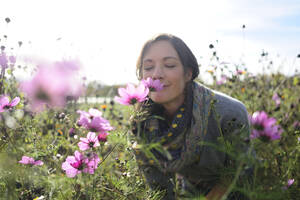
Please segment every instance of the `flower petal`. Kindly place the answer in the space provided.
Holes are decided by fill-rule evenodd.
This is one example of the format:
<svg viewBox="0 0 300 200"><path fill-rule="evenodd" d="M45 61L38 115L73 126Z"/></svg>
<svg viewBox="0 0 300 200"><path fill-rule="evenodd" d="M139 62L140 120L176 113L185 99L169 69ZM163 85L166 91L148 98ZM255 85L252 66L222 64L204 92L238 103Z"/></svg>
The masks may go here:
<svg viewBox="0 0 300 200"><path fill-rule="evenodd" d="M17 105L20 101L20 98L19 97L15 97L10 103L10 106L13 107Z"/></svg>

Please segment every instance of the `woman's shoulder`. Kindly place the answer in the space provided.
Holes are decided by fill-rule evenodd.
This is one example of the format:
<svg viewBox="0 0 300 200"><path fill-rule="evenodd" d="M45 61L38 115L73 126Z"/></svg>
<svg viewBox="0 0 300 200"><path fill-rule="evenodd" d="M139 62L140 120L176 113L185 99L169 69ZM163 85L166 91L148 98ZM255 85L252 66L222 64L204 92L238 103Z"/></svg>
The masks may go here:
<svg viewBox="0 0 300 200"><path fill-rule="evenodd" d="M219 110L220 108L220 111L227 112L231 112L238 111L247 112L245 105L240 101L239 100L228 95L218 91L212 90L212 94L213 93L216 100L216 103Z"/></svg>
<svg viewBox="0 0 300 200"><path fill-rule="evenodd" d="M210 95L214 101L212 101L213 103L212 108L223 118L229 118L229 120L233 118L242 119L244 122L244 120L248 120L248 114L247 110L245 106L241 101L226 94L209 88L203 85L197 83L197 87L205 93Z"/></svg>

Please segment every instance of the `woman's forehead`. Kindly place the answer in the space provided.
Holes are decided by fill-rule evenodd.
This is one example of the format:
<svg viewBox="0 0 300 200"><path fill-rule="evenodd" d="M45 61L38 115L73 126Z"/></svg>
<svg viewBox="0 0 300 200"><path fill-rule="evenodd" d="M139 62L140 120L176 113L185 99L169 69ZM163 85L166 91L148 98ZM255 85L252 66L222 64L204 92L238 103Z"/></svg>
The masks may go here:
<svg viewBox="0 0 300 200"><path fill-rule="evenodd" d="M162 58L163 61L172 60L178 61L178 57L171 56L167 56ZM144 60L143 58L143 63L152 62L154 61L150 58L145 58Z"/></svg>
<svg viewBox="0 0 300 200"><path fill-rule="evenodd" d="M165 60L172 59L179 59L179 57L175 49L170 42L166 41L158 41L154 43L146 50L143 60L143 62L150 61L157 58Z"/></svg>

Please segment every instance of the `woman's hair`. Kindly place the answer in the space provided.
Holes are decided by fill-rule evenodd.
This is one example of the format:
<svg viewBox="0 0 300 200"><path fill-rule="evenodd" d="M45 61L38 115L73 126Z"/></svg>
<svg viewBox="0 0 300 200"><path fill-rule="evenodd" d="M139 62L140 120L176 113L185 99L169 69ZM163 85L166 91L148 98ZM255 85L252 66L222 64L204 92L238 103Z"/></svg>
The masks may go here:
<svg viewBox="0 0 300 200"><path fill-rule="evenodd" d="M198 76L199 72L199 67L196 58L188 46L179 38L173 35L169 34L159 34L147 41L144 45L138 58L136 68L136 74L139 80L143 79L142 78L142 67L143 59L146 53L153 43L160 41L168 41L174 48L179 56L181 62L184 68L184 71L187 72L187 69L191 69L192 73L192 79L190 80L193 80Z"/></svg>

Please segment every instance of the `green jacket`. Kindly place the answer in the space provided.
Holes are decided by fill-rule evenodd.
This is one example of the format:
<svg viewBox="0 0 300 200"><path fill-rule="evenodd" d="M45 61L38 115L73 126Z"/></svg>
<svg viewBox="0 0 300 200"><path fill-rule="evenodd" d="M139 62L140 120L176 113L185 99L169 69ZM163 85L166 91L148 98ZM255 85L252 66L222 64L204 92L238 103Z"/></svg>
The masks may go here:
<svg viewBox="0 0 300 200"><path fill-rule="evenodd" d="M180 141L175 141L180 143L184 146L180 159L171 161L163 162L164 167L143 163L140 167L150 187L155 189L166 190L166 194L165 199L174 199L177 197L184 196L189 193L192 195L200 194L205 195L214 185L218 183L225 173L224 170L227 167L232 166L236 163L235 158L242 154L246 154L248 150L248 146L245 142L249 137L250 132L249 125L248 114L244 105L239 101L222 93L210 89L200 84L193 82L193 101L191 126L185 130L184 135ZM135 156L138 161L140 158L140 154ZM227 151L225 143L229 144Z"/></svg>

